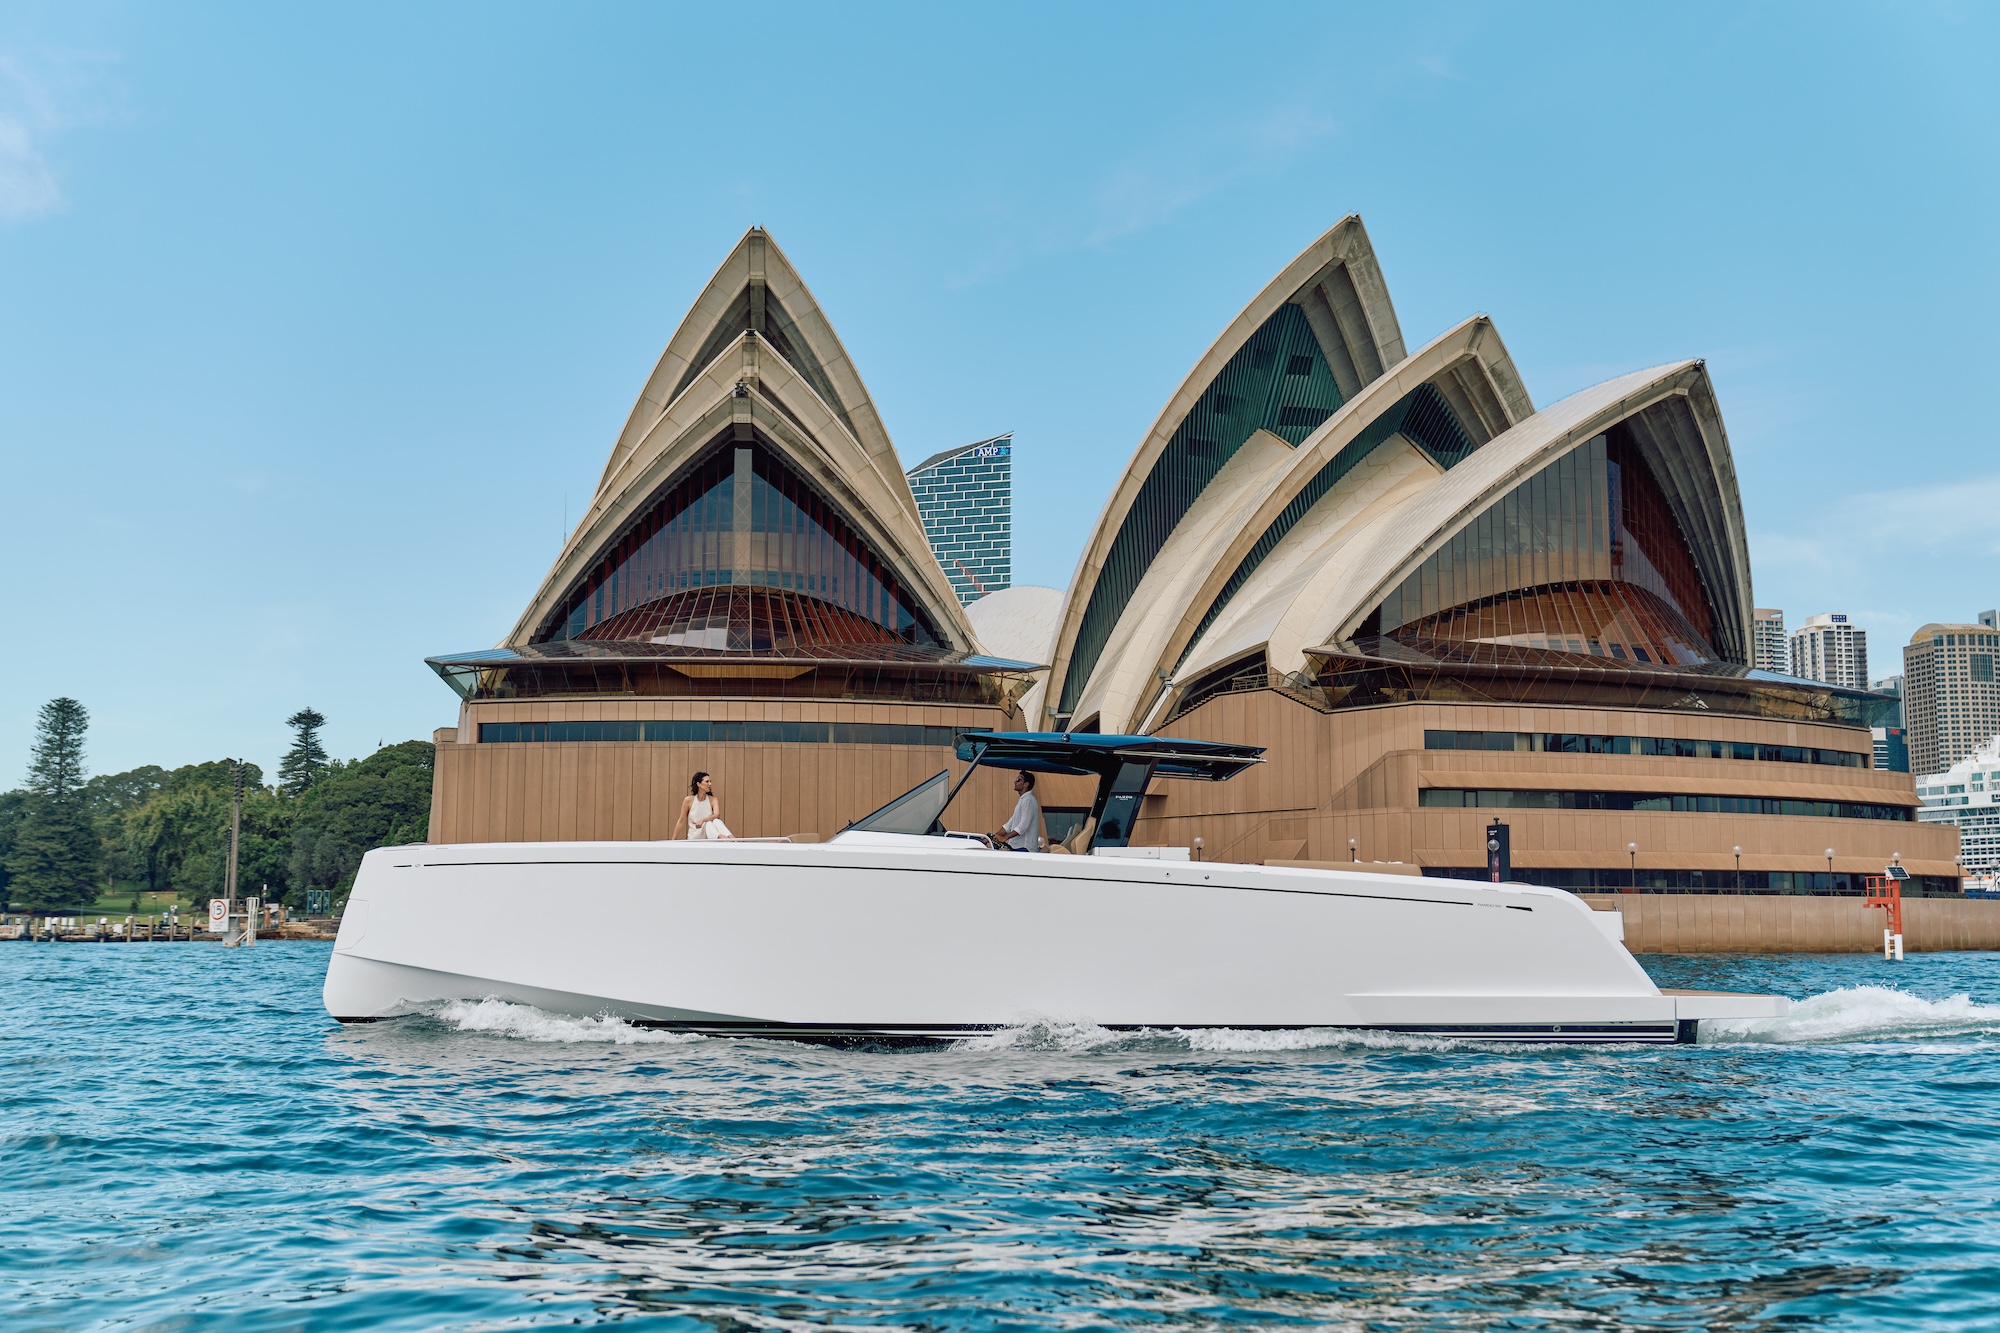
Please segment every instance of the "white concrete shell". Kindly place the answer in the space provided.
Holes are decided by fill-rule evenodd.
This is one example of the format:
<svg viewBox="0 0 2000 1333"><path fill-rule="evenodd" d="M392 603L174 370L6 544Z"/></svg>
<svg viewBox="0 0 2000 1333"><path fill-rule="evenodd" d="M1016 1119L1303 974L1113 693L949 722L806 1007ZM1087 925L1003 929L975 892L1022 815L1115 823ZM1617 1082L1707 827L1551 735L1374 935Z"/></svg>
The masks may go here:
<svg viewBox="0 0 2000 1333"><path fill-rule="evenodd" d="M1231 360L1284 304L1300 305L1344 399L1350 400L1406 356L1402 337L1385 283L1360 218L1351 214L1301 254L1243 309L1191 370L1140 443L1101 514L1072 579L1056 641L1047 691L1051 701L1061 697L1076 649L1078 632L1117 534L1177 429ZM1253 461L1232 459L1181 521L1211 532L1250 497L1246 475ZM1201 539L1177 530L1153 559L1148 571L1185 556ZM1273 437L1261 443L1290 450L1284 442ZM1080 722L1086 715L1080 707L1072 716ZM1136 593L1125 606L1139 605Z"/></svg>
<svg viewBox="0 0 2000 1333"><path fill-rule="evenodd" d="M976 650L976 638L930 547L905 475L871 401L823 314L785 257L761 229L752 228L732 251L656 364L609 458L596 492L538 591L502 646L525 645L544 629L602 556L650 506L653 499L708 447L724 436L764 438L841 509L848 522L875 549L952 649Z"/></svg>
<svg viewBox="0 0 2000 1333"><path fill-rule="evenodd" d="M1387 505L1398 503L1443 477L1445 469L1402 435L1370 430L1422 385L1436 389L1475 448L1532 413L1532 406L1492 321L1479 315L1463 322L1365 386L1296 448L1263 431L1244 446L1202 494L1153 563L1116 625L1077 701L1076 719L1095 718L1104 731L1133 731L1155 716L1174 682L1263 647L1290 591ZM1314 499L1315 483L1330 466L1339 478Z"/></svg>
<svg viewBox="0 0 2000 1333"><path fill-rule="evenodd" d="M966 613L985 651L1001 658L1040 665L1046 662L1063 600L1062 590L1034 585L1015 585L986 595L964 606Z"/></svg>
<svg viewBox="0 0 2000 1333"><path fill-rule="evenodd" d="M1287 610L1287 645L1316 646L1355 634L1364 618L1434 552L1517 486L1558 458L1622 422L1631 422L1643 455L1667 497L1717 612L1715 646L1729 662L1747 662L1753 604L1745 527L1728 442L1703 361L1688 361L1626 375L1570 396L1501 434L1437 481L1375 516L1354 536L1348 557L1327 562L1303 585ZM1288 655L1269 664L1280 672L1302 666Z"/></svg>

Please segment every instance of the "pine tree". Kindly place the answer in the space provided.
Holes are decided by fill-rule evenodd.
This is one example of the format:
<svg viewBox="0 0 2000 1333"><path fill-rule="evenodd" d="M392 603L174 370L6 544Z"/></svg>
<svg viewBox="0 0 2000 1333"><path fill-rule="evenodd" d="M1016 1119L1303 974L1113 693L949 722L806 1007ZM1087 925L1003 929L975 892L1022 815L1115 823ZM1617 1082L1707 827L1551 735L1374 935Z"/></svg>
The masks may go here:
<svg viewBox="0 0 2000 1333"><path fill-rule="evenodd" d="M311 786L328 765L328 757L319 739L319 729L325 725L326 717L307 706L286 720L295 733L294 743L282 758L278 772L280 789L288 794L299 795Z"/></svg>
<svg viewBox="0 0 2000 1333"><path fill-rule="evenodd" d="M40 711L27 782L29 798L7 859L9 898L30 911L89 905L94 900L103 851L85 799L84 737L88 726L88 712L72 698L50 700Z"/></svg>
<svg viewBox="0 0 2000 1333"><path fill-rule="evenodd" d="M81 792L87 777L84 764L84 739L89 720L87 711L76 700L65 697L53 700L43 706L39 713L36 740L31 753L27 787L43 799L60 801L72 799Z"/></svg>

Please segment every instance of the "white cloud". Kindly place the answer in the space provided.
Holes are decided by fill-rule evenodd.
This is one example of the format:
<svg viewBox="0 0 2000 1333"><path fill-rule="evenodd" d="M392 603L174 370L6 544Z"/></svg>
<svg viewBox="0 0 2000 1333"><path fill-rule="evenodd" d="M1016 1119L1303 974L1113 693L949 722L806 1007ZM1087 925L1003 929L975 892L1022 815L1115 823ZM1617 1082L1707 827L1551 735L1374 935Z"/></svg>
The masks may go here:
<svg viewBox="0 0 2000 1333"><path fill-rule="evenodd" d="M116 94L96 76L104 61L99 57L58 56L28 57L15 52L0 52L0 222L23 221L58 211L65 201L58 177L47 156L49 142L64 129L105 117Z"/></svg>
<svg viewBox="0 0 2000 1333"><path fill-rule="evenodd" d="M1973 609L2000 603L1988 572L2000 550L2000 472L1952 482L1855 493L1801 515L1810 525L1790 531L1756 530L1749 537L1760 605L1802 604L1801 616L1815 610L1845 610L1871 631L1873 674L1879 677L1893 672L1901 639L1924 622L1969 622Z"/></svg>
<svg viewBox="0 0 2000 1333"><path fill-rule="evenodd" d="M1815 535L1768 533L1753 537L1757 562L1824 570L1851 569L1870 564L1889 551L1950 552L1960 556L2000 554L2000 472L1947 483L1856 493L1839 499L1812 514Z"/></svg>
<svg viewBox="0 0 2000 1333"><path fill-rule="evenodd" d="M60 205L62 197L52 172L38 151L32 131L22 119L0 113L0 220L15 221L51 212Z"/></svg>

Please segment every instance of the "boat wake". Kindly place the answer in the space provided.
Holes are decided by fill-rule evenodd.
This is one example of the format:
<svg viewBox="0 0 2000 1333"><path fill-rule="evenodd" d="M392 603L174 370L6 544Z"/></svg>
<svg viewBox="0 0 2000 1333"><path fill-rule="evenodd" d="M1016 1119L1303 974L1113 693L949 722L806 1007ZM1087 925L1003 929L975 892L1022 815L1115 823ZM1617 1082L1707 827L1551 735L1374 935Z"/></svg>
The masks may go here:
<svg viewBox="0 0 2000 1333"><path fill-rule="evenodd" d="M1321 1027L1273 1030L1220 1028L1112 1030L1088 1022L1040 1019L958 1040L953 1046L963 1051L996 1051L1000 1050L1104 1052L1181 1050L1199 1052L1274 1052L1342 1048L1370 1048L1439 1051L1476 1044L1453 1039L1406 1034Z"/></svg>
<svg viewBox="0 0 2000 1333"><path fill-rule="evenodd" d="M1705 1020L1699 1029L1702 1044L1822 1044L2000 1038L2000 1005L1975 1003L1965 994L1932 1001L1888 987L1866 986L1831 990L1798 1002L1785 1018L1758 1020ZM1350 1049L1425 1051L1492 1049L1492 1043L1477 1040L1322 1027L1270 1030L1221 1028L1112 1030L1084 1021L1041 1018L952 1041L949 1048L967 1052L996 1051L1104 1053L1173 1051L1239 1053ZM555 1014L527 1005L490 998L449 1002L424 1010L427 1017L450 1031L549 1043L682 1044L709 1040L703 1036L641 1028L611 1015L582 1018Z"/></svg>
<svg viewBox="0 0 2000 1333"><path fill-rule="evenodd" d="M2000 1037L2000 1006L1976 1003L1963 993L1941 1000L1927 1000L1889 987L1861 986L1824 992L1794 1004L1787 1017L1761 1020L1709 1020L1700 1024L1701 1043L1769 1043L1782 1044L1910 1041L1976 1037Z"/></svg>
<svg viewBox="0 0 2000 1333"><path fill-rule="evenodd" d="M532 1006L490 998L477 1001L456 1000L425 1010L427 1016L453 1031L502 1036L540 1042L568 1043L581 1042L625 1044L681 1044L705 1040L697 1035L639 1028L613 1015L583 1018L553 1014Z"/></svg>

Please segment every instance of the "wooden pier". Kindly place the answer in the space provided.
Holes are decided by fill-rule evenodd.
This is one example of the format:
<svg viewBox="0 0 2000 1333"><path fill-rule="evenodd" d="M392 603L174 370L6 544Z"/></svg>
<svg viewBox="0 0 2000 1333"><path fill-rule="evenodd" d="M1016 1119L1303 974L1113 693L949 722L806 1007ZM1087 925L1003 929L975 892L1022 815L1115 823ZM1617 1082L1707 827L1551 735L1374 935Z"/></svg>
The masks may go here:
<svg viewBox="0 0 2000 1333"><path fill-rule="evenodd" d="M205 918L190 917L178 923L153 917L117 921L48 916L0 926L0 942L83 944L176 943L220 943L222 936L205 929ZM258 928L258 941L333 940L337 935L338 921L316 919L304 921L282 921Z"/></svg>

